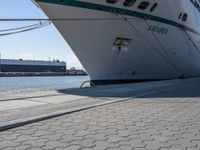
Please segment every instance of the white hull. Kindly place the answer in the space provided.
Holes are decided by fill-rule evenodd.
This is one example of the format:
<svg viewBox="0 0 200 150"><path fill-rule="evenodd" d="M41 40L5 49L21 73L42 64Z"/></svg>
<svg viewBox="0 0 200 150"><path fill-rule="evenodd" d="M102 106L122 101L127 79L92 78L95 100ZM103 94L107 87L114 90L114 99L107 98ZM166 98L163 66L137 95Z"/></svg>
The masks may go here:
<svg viewBox="0 0 200 150"><path fill-rule="evenodd" d="M71 6L39 2L40 7L45 11L49 18L64 19L74 19L72 20L54 20L53 22L57 28L66 40L85 68L93 81L112 81L116 80L121 81L131 81L161 80L179 78L187 78L200 76L200 54L198 50L200 46L199 42L200 40L198 35L186 30L183 30L175 26L152 20L102 11L95 10ZM188 22L180 22L177 17L178 12L182 12L182 9L190 11L189 0L167 0L160 2L158 9L153 15L159 14L161 17L166 18L198 30L198 21L193 15ZM112 47L117 37L121 37L131 39L130 45L121 50ZM161 27L168 30L167 34L164 34L148 31L151 26ZM102 4L100 5L107 4L102 0L84 0L88 2ZM170 12L166 13L165 8L170 8ZM93 19L94 20L84 20L87 19ZM116 8L121 8L120 5Z"/></svg>

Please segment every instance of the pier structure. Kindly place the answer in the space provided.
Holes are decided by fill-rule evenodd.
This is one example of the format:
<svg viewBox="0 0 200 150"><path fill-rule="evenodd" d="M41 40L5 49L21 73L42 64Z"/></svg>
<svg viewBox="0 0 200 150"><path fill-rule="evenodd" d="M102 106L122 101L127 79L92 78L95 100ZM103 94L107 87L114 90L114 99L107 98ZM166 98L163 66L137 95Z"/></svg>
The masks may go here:
<svg viewBox="0 0 200 150"><path fill-rule="evenodd" d="M18 94L0 96L0 150L23 150L27 149L34 150L109 150L200 150L200 78L192 79L164 81L132 84L102 86L83 89L66 89L55 91L46 91Z"/></svg>

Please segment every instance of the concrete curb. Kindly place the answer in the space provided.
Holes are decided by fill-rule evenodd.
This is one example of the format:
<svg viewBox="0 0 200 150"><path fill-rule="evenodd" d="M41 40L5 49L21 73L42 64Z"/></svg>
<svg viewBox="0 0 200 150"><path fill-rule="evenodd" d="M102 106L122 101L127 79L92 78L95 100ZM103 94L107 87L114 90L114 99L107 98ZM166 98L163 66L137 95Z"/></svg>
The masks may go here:
<svg viewBox="0 0 200 150"><path fill-rule="evenodd" d="M102 106L107 105L112 103L114 103L109 101L109 102L98 103L98 104L93 105L89 105L86 107L80 107L72 109L68 109L67 111L65 110L59 111L52 113L50 113L42 115L31 117L23 119L19 119L14 121L10 121L3 124L0 124L0 132L1 132L11 129L15 128L29 124L42 121L58 117L65 115L74 113L82 111L93 108Z"/></svg>

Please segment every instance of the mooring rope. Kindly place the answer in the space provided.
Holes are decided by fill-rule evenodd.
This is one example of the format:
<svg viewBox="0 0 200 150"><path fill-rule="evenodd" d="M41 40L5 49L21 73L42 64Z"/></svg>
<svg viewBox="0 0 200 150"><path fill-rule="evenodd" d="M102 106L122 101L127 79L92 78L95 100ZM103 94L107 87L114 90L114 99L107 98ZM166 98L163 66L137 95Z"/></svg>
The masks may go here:
<svg viewBox="0 0 200 150"><path fill-rule="evenodd" d="M45 27L46 26L52 24L48 21L42 21L42 22L40 21L39 23L26 26L14 28L8 29L0 30L0 36L3 36L15 34L19 33L26 32L34 30Z"/></svg>
<svg viewBox="0 0 200 150"><path fill-rule="evenodd" d="M17 19L9 18L2 18L1 20L0 18L0 22L28 22L39 21L39 23L26 26L9 29L6 29L0 30L0 36L4 36L14 34L30 31L38 29L46 26L51 24L51 22L58 21L95 21L112 20L119 20L119 18L41 18L15 18ZM14 32L9 32L9 31L13 31ZM5 33L6 32L8 33Z"/></svg>
<svg viewBox="0 0 200 150"><path fill-rule="evenodd" d="M15 28L5 29L0 30L0 32L4 32L16 30L21 30L22 29L34 27L40 25L42 23L37 23L35 24L30 25L26 26L20 27Z"/></svg>
<svg viewBox="0 0 200 150"><path fill-rule="evenodd" d="M14 19L10 18L2 18L1 17L0 22L21 22L36 21L98 21L111 20L109 21L116 20L120 20L120 18L18 18Z"/></svg>

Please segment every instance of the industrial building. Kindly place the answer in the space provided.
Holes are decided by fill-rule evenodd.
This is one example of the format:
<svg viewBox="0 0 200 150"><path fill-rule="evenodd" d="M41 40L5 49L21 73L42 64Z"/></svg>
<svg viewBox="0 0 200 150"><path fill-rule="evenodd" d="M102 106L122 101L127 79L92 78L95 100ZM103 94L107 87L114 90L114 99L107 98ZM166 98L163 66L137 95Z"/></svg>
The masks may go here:
<svg viewBox="0 0 200 150"><path fill-rule="evenodd" d="M53 61L43 61L27 60L23 60L21 59L17 60L5 59L1 59L0 62L0 72L25 72L23 73L28 72L66 72L66 62L60 62L59 60Z"/></svg>

